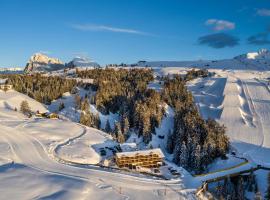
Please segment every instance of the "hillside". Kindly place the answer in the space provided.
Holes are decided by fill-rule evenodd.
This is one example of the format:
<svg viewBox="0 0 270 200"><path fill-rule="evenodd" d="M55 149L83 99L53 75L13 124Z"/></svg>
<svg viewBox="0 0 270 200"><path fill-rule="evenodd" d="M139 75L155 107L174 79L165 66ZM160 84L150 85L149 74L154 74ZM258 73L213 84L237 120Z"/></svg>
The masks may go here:
<svg viewBox="0 0 270 200"><path fill-rule="evenodd" d="M141 61L136 64L137 66L148 67L152 67L156 70L161 72L162 73L167 74L166 69L168 67L174 67L197 68L211 69L234 70L256 70L261 71L270 70L270 53L267 49L263 49L256 52L252 52L237 56L231 59L213 60L208 60L186 61Z"/></svg>
<svg viewBox="0 0 270 200"><path fill-rule="evenodd" d="M13 90L12 90L5 92L1 90L0 91L0 108L14 110L16 107L19 111L21 102L25 100L27 101L32 111L36 112L37 110L41 112L46 112L47 110L44 105L29 97L28 96Z"/></svg>

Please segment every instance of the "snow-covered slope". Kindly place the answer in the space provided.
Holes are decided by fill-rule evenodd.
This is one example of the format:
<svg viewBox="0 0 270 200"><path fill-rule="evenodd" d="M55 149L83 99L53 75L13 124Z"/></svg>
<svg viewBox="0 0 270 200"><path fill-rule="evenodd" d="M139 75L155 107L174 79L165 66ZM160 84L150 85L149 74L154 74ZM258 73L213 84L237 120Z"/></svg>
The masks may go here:
<svg viewBox="0 0 270 200"><path fill-rule="evenodd" d="M170 73L165 69L169 67L172 68L184 67L187 68L198 68L215 69L219 69L228 70L226 69L235 70L270 70L270 52L265 49L259 50L261 51L249 53L238 56L235 57L231 59L213 60L208 60L186 61L159 61L143 62L139 62L138 61L137 66L148 67L153 67L155 71L156 71L162 74L166 74ZM172 70L171 68L170 71Z"/></svg>
<svg viewBox="0 0 270 200"><path fill-rule="evenodd" d="M27 101L32 111L36 112L37 110L41 112L46 112L47 110L42 104L27 96L23 94L13 90L10 90L6 92L0 90L0 108L6 108L14 110L16 107L19 111L21 102L25 100Z"/></svg>
<svg viewBox="0 0 270 200"><path fill-rule="evenodd" d="M142 175L128 173L105 169L95 166L89 166L73 165L67 162L61 162L57 158L70 161L89 163L97 163L100 159L98 152L98 145L102 145L104 142L111 141L104 132L90 128L86 128L70 121L33 118L29 119L12 110L7 107L0 107L0 190L1 194L0 199L94 199L100 200L103 199L154 199L195 199L192 193L194 189L186 189L187 180L160 180ZM9 92L0 94L1 101L5 101L10 105L17 105L15 99L24 97L16 92L11 91ZM28 98L30 106L41 110L42 106Z"/></svg>
<svg viewBox="0 0 270 200"><path fill-rule="evenodd" d="M214 70L217 74L216 76L202 79L196 79L188 83L188 88L193 92L194 98L198 106L201 113L204 118L214 118L226 126L228 135L233 146L238 152L247 158L252 162L266 166L270 166L270 157L266 156L270 153L270 125L269 121L270 115L270 91L268 85L261 80L263 80L270 76L270 72L266 71L262 73L254 71L230 71Z"/></svg>
<svg viewBox="0 0 270 200"><path fill-rule="evenodd" d="M70 68L84 68L99 67L99 64L95 62L94 62L89 59L85 57L75 57L72 61L67 64L67 67Z"/></svg>

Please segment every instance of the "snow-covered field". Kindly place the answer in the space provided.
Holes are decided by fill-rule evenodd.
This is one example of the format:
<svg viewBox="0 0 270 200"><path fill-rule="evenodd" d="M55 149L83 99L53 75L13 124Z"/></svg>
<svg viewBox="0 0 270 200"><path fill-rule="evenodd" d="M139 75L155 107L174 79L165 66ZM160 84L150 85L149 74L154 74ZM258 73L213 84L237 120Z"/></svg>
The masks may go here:
<svg viewBox="0 0 270 200"><path fill-rule="evenodd" d="M195 79L187 83L188 88L193 94L200 112L205 119L214 118L227 127L227 132L233 148L238 156L247 158L250 163L234 168L244 160L229 156L229 160L218 160L209 166L209 172L222 170L221 172L211 173L204 176L193 177L183 170L179 178L167 181L140 175L124 173L117 171L103 169L92 165L100 163L103 159L99 152L102 147L115 145L110 136L104 132L91 128L87 128L76 123L80 115L80 111L74 109L75 105L74 95L67 93L62 98L53 102L48 108L23 94L14 91L0 92L0 199L89 199L95 197L95 199L148 199L193 199L192 192L205 180L251 168L259 164L270 167L270 140L270 89L267 81L270 76L270 71L258 72L260 71L210 69L217 74L211 77ZM60 102L64 102L65 108L59 113L69 119L56 120L32 118L27 118L19 112L14 112L15 108L19 109L22 100L27 100L32 110L41 112L58 110ZM173 109L166 105L166 115L162 120L160 127L156 129L156 135L154 135L150 145L154 147L160 147L165 153L167 134L173 127ZM115 121L119 120L118 114L103 115L96 110L95 106L90 105L91 112L99 114L101 121L101 128L105 128L105 124L108 119L112 128ZM153 69L157 75L178 73L185 74L188 68L175 67ZM266 172L258 170L258 179L264 183ZM162 85L154 81L148 87L160 90ZM133 142L140 143L136 137L131 137L127 142ZM259 188L263 194L266 185L259 183ZM80 95L84 97L85 91L80 89ZM87 167L78 165L87 163Z"/></svg>
<svg viewBox="0 0 270 200"><path fill-rule="evenodd" d="M188 87L193 93L195 99L204 118L215 118L227 127L227 133L231 141L233 146L239 153L258 164L261 164L265 166L270 166L270 157L267 156L270 152L270 91L266 84L260 81L270 76L270 72L242 71L230 71L214 70L218 74L213 77L202 79L197 79L189 82Z"/></svg>
<svg viewBox="0 0 270 200"><path fill-rule="evenodd" d="M83 167L71 165L67 163L60 162L59 159L67 160L85 163L95 163L101 161L96 149L99 145L107 144L111 142L110 138L104 132L89 128L85 128L77 124L70 121L33 118L29 119L18 112L13 111L14 107L19 107L20 101L26 97L18 92L12 91L0 94L0 101L3 102L0 107L0 199L109 199L190 199L194 198L192 193L194 189L189 189L184 178L166 181L157 179L153 177L140 176L103 169L96 167ZM30 106L33 110L47 111L45 107L31 98L27 98Z"/></svg>

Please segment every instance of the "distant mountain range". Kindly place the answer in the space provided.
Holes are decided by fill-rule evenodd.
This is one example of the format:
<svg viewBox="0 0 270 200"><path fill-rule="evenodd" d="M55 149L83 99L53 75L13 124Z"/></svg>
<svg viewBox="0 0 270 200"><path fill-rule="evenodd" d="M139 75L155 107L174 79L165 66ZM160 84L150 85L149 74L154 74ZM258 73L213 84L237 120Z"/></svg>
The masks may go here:
<svg viewBox="0 0 270 200"><path fill-rule="evenodd" d="M93 67L100 67L98 66L100 65L95 62L90 61L88 58L78 57L75 58L71 61L67 63L64 63L60 60L56 58L51 58L44 54L38 53L37 53L32 56L31 57L25 67L24 71L28 73L33 72L48 72L60 70L68 68L75 68L80 67L78 68Z"/></svg>
<svg viewBox="0 0 270 200"><path fill-rule="evenodd" d="M231 59L213 60L208 60L186 61L140 61L137 63L132 65L134 66L151 67L155 68L166 67L187 67L214 69L222 69L255 70L270 70L270 54L269 50L265 49L262 49L257 52L252 52L240 55L235 57Z"/></svg>
<svg viewBox="0 0 270 200"><path fill-rule="evenodd" d="M139 61L138 63L126 66L130 67L150 67L154 68L175 67L198 68L212 69L235 70L257 70L259 71L270 70L270 51L266 49L262 49L256 52L251 52L237 56L231 59L211 60L180 61ZM67 69L82 68L91 68L100 66L98 63L94 62L87 58L83 57L75 57L71 62L65 63L60 60L56 58L51 58L44 54L37 53L31 56L24 69L20 68L0 68L0 73L3 74L8 73L10 74L26 72L26 73L37 72L49 72Z"/></svg>
<svg viewBox="0 0 270 200"><path fill-rule="evenodd" d="M0 74L16 74L21 73L25 70L23 68L15 67L5 68L1 68L0 66Z"/></svg>

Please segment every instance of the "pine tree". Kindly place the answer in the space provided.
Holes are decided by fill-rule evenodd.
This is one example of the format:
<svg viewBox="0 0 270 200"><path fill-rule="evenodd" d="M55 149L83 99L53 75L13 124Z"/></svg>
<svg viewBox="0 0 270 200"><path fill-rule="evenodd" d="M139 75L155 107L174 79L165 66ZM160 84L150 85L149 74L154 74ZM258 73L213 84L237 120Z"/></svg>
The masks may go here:
<svg viewBox="0 0 270 200"><path fill-rule="evenodd" d="M92 125L91 118L91 114L88 110L88 112L82 112L80 118L80 123L86 126L90 126L89 127Z"/></svg>
<svg viewBox="0 0 270 200"><path fill-rule="evenodd" d="M177 164L178 165L180 165L179 161L180 163L181 151L181 145L178 143L176 143L175 147L174 145L173 154L173 162Z"/></svg>
<svg viewBox="0 0 270 200"><path fill-rule="evenodd" d="M195 153L195 165L194 169L199 172L200 172L201 168L201 147L199 144L196 146Z"/></svg>
<svg viewBox="0 0 270 200"><path fill-rule="evenodd" d="M64 109L65 107L64 102L61 102L59 105L59 109L58 110L60 111Z"/></svg>
<svg viewBox="0 0 270 200"><path fill-rule="evenodd" d="M84 111L88 111L90 108L89 104L88 99L84 99L81 103L81 110Z"/></svg>
<svg viewBox="0 0 270 200"><path fill-rule="evenodd" d="M240 176L237 183L237 199L240 200L244 200L244 184L242 176Z"/></svg>
<svg viewBox="0 0 270 200"><path fill-rule="evenodd" d="M117 136L121 134L121 127L119 122L115 122L114 133L115 137L117 138L119 137Z"/></svg>
<svg viewBox="0 0 270 200"><path fill-rule="evenodd" d="M195 153L197 145L195 141L189 136L188 139L187 147L188 155L188 167L191 171L192 170L196 169L196 160Z"/></svg>
<svg viewBox="0 0 270 200"><path fill-rule="evenodd" d="M75 95L75 107L76 109L80 109L81 105L81 97L79 95Z"/></svg>
<svg viewBox="0 0 270 200"><path fill-rule="evenodd" d="M23 114L27 114L31 113L31 110L27 101L25 100L23 101L22 101L20 106L20 110Z"/></svg>
<svg viewBox="0 0 270 200"><path fill-rule="evenodd" d="M173 147L174 144L173 139L174 141L173 133L172 135L170 128L167 135L167 148L166 148L169 154L170 152L170 154L173 153L173 149L174 145Z"/></svg>
<svg viewBox="0 0 270 200"><path fill-rule="evenodd" d="M123 132L119 132L117 138L118 143L124 143L125 142L125 138L123 134L121 133Z"/></svg>
<svg viewBox="0 0 270 200"><path fill-rule="evenodd" d="M109 133L113 132L112 131L108 118L105 125L105 132Z"/></svg>
<svg viewBox="0 0 270 200"><path fill-rule="evenodd" d="M128 133L129 127L129 122L127 117L126 116L122 116L121 120L120 124L121 122L121 129L123 134L126 135Z"/></svg>
<svg viewBox="0 0 270 200"><path fill-rule="evenodd" d="M270 200L270 172L268 175L268 185L265 198L267 199L265 200Z"/></svg>
<svg viewBox="0 0 270 200"><path fill-rule="evenodd" d="M256 180L255 181L255 176L253 172L254 171L251 171L248 177L247 186L249 192L253 192L254 191L254 187Z"/></svg>
<svg viewBox="0 0 270 200"><path fill-rule="evenodd" d="M94 120L93 124L94 122L93 127L95 128L100 129L100 127L101 123L100 118L98 113L97 112L94 116L92 113L92 117Z"/></svg>
<svg viewBox="0 0 270 200"><path fill-rule="evenodd" d="M180 166L181 166L186 169L188 168L188 158L189 160L188 152L185 142L183 142L181 146L180 157L179 162Z"/></svg>

